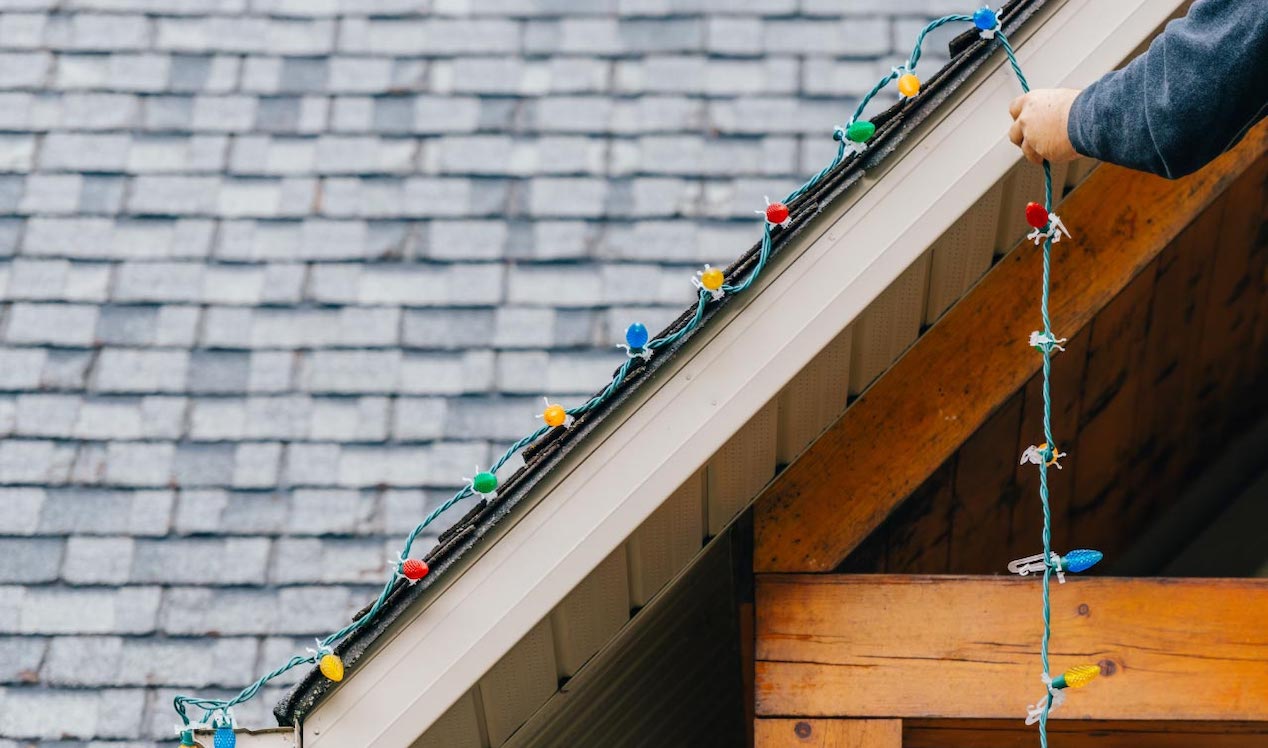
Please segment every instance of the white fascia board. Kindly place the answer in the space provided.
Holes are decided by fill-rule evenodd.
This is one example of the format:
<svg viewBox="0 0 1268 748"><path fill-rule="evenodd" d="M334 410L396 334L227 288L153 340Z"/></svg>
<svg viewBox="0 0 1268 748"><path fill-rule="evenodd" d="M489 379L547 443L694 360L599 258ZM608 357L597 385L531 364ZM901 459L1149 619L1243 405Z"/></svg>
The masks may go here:
<svg viewBox="0 0 1268 748"><path fill-rule="evenodd" d="M989 73L963 102L887 163L883 179L867 179L831 210L836 214L804 233L798 247L788 247L760 284L761 288L712 323L695 345L675 356L673 376L663 372L639 394L642 402L571 465L553 472L548 492L407 625L394 631L307 717L303 726L304 748L362 745L405 748L455 701L693 473L1019 159L1016 149L1007 142L1008 104L1020 91L1001 51L983 66ZM1083 86L1117 65L1176 10L1178 0L1069 0L1058 7L1042 9L1016 53L1033 86Z"/></svg>

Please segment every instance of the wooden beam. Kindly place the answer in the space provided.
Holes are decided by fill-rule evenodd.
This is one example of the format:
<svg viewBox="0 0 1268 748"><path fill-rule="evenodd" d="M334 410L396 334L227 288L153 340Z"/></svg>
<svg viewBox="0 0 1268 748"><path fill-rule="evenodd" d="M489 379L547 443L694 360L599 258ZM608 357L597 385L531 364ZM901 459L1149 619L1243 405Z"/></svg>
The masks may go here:
<svg viewBox="0 0 1268 748"><path fill-rule="evenodd" d="M1268 723L1242 722L1186 722L1054 720L1047 730L1054 744L1069 748L1260 748L1268 743ZM1032 748L1036 745L1035 728L1026 726L1017 720L903 720L903 748Z"/></svg>
<svg viewBox="0 0 1268 748"><path fill-rule="evenodd" d="M1037 371L1042 360L1026 346L1026 337L1039 321L1040 250L1025 241L991 270L967 297L951 309L813 445L791 465L760 495L755 510L755 568L759 571L828 571L834 569L895 507L918 486L1001 404ZM1058 336L1070 336L1080 330L1128 284L1194 218L1265 153L1268 143L1267 121L1253 129L1239 146L1196 174L1174 182L1113 166L1101 166L1062 204L1060 211L1074 238L1061 241L1053 255L1052 321Z"/></svg>
<svg viewBox="0 0 1268 748"><path fill-rule="evenodd" d="M890 720L808 719L758 719L755 723L755 748L903 748L903 732L901 720Z"/></svg>
<svg viewBox="0 0 1268 748"><path fill-rule="evenodd" d="M757 581L757 715L786 716L1019 719L1044 691L1039 679L1039 581L1009 577L853 575L763 575ZM1051 662L1055 674L1082 663L1099 663L1103 676L1070 696L1055 719L1230 720L1268 721L1268 579L1070 578L1066 585L1053 585Z"/></svg>

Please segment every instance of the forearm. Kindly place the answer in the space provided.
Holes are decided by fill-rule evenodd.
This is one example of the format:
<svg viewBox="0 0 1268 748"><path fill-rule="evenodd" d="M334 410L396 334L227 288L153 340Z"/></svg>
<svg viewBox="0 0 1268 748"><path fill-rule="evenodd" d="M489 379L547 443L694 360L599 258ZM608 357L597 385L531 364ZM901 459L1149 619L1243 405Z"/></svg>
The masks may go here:
<svg viewBox="0 0 1268 748"><path fill-rule="evenodd" d="M1195 171L1235 144L1255 122L1264 117L1268 93L1268 10L1257 0L1197 0L1186 17L1170 23L1143 54L1121 70L1110 73L1083 91L1075 100L1069 115L1068 135L1075 149L1084 155L1173 178Z"/></svg>

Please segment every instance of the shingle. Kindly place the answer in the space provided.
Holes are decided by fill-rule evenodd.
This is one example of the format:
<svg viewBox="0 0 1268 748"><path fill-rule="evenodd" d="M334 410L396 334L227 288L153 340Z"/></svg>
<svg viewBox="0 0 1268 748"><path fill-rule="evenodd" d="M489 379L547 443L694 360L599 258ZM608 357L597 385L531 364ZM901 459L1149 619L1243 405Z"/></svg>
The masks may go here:
<svg viewBox="0 0 1268 748"><path fill-rule="evenodd" d="M413 394L456 394L488 391L493 385L494 357L492 351L480 350L471 350L458 354L444 354L422 353L407 355L402 363L400 390Z"/></svg>
<svg viewBox="0 0 1268 748"><path fill-rule="evenodd" d="M358 393L392 392L398 384L401 365L401 351L331 351L315 351L305 357L301 377L306 389L315 392Z"/></svg>
<svg viewBox="0 0 1268 748"><path fill-rule="evenodd" d="M135 541L130 537L92 537L78 536L67 539L65 564L62 569L62 576L66 581L77 584L92 584L123 585L129 580L134 555Z"/></svg>
<svg viewBox="0 0 1268 748"><path fill-rule="evenodd" d="M140 99L134 94L94 92L90 93L67 93L61 97L61 126L71 129L88 129L95 130L128 128L138 121L140 109Z"/></svg>
<svg viewBox="0 0 1268 748"><path fill-rule="evenodd" d="M100 308L94 335L96 340L106 345L141 346L152 344L156 339L158 308L150 306L135 306L105 305Z"/></svg>
<svg viewBox="0 0 1268 748"><path fill-rule="evenodd" d="M250 392L276 392L288 390L292 387L296 364L295 355L289 352L255 352L250 356L248 388Z"/></svg>
<svg viewBox="0 0 1268 748"><path fill-rule="evenodd" d="M304 443L296 442L288 445L284 453L285 470L283 476L287 484L309 486L329 486L337 483L337 468L340 450L340 445L335 443Z"/></svg>
<svg viewBox="0 0 1268 748"><path fill-rule="evenodd" d="M183 96L148 96L144 101L144 112L143 125L146 129L163 131L170 130L189 130L193 124L194 97Z"/></svg>
<svg viewBox="0 0 1268 748"><path fill-rule="evenodd" d="M247 391L251 376L251 361L250 354L239 352L217 351L195 351L190 354L189 378L187 388L189 392L200 393L238 393Z"/></svg>
<svg viewBox="0 0 1268 748"><path fill-rule="evenodd" d="M237 445L235 452L235 461L232 485L243 488L267 488L277 485L281 467L282 445L278 443L242 443Z"/></svg>
<svg viewBox="0 0 1268 748"><path fill-rule="evenodd" d="M39 532L43 534L116 535L120 534L141 535L161 535L167 533L172 501L171 491L102 490L98 489L67 488L51 491L39 516Z"/></svg>
<svg viewBox="0 0 1268 748"><path fill-rule="evenodd" d="M158 322L155 343L162 346L173 346L188 347L193 345L195 339L200 312L199 307L187 306L165 305L159 309Z"/></svg>
<svg viewBox="0 0 1268 748"><path fill-rule="evenodd" d="M234 439L245 434L246 428L246 412L244 400L224 398L199 398L193 400L191 407L190 436L195 439L213 441Z"/></svg>
<svg viewBox="0 0 1268 748"><path fill-rule="evenodd" d="M264 275L262 266L222 265L207 265L202 280L201 300L208 303L256 305L260 302L263 289Z"/></svg>
<svg viewBox="0 0 1268 748"><path fill-rule="evenodd" d="M4 564L0 566L0 584L35 584L51 582L57 579L62 558L63 548L63 541L58 539L0 538L0 557L4 557Z"/></svg>
<svg viewBox="0 0 1268 748"><path fill-rule="evenodd" d="M301 489L292 492L287 525L294 534L313 535L336 534L362 534L377 531L376 503L371 493L347 489Z"/></svg>
<svg viewBox="0 0 1268 748"><path fill-rule="evenodd" d="M220 181L217 177L169 176L141 175L132 181L128 204L129 210L134 213L154 215L168 215L209 214L215 212Z"/></svg>
<svg viewBox="0 0 1268 748"><path fill-rule="evenodd" d="M16 629L16 633L67 634L89 634L110 633L133 634L147 633L154 630L161 591L156 587L90 588L37 587L28 589L22 599L20 618ZM85 610L92 610L94 615L82 615Z"/></svg>
<svg viewBox="0 0 1268 748"><path fill-rule="evenodd" d="M48 640L42 638L5 636L0 638L0 683L34 682L40 677L39 671L48 647Z"/></svg>
<svg viewBox="0 0 1268 748"><path fill-rule="evenodd" d="M329 59L329 89L334 92L385 92L391 83L392 69L392 60L380 57L363 57L337 56Z"/></svg>
<svg viewBox="0 0 1268 748"><path fill-rule="evenodd" d="M26 213L73 213L78 205L78 199L84 178L77 174L32 174L27 178L19 210Z"/></svg>
<svg viewBox="0 0 1268 748"><path fill-rule="evenodd" d="M43 36L48 16L43 13L25 13L9 11L0 20L0 45L8 49L37 49L43 45Z"/></svg>
<svg viewBox="0 0 1268 748"><path fill-rule="evenodd" d="M94 353L90 351L48 349L39 382L39 386L46 389L82 389L87 381L89 369L94 362Z"/></svg>
<svg viewBox="0 0 1268 748"><path fill-rule="evenodd" d="M137 689L114 689L96 692L73 690L36 689L6 689L0 693L0 699L7 707L0 714L0 733L22 738L46 738L51 739L103 737L120 737L139 732L144 704L144 691Z"/></svg>
<svg viewBox="0 0 1268 748"><path fill-rule="evenodd" d="M457 349L469 347L475 342L486 342L492 338L495 328L495 311L491 309L462 309L443 308L439 309L410 309L404 315L402 333L402 344L408 348L443 349Z"/></svg>
<svg viewBox="0 0 1268 748"><path fill-rule="evenodd" d="M52 57L46 52L0 52L0 88L34 88L42 85L51 65Z"/></svg>
<svg viewBox="0 0 1268 748"><path fill-rule="evenodd" d="M353 583L372 584L386 579L388 569L382 541L375 539L363 540L357 539L284 538L278 540L269 575L270 582L276 584L316 583L329 584Z"/></svg>
<svg viewBox="0 0 1268 748"><path fill-rule="evenodd" d="M457 260L498 259L503 255L509 238L507 221L501 220L434 220L428 223L428 257L442 260Z"/></svg>
<svg viewBox="0 0 1268 748"><path fill-rule="evenodd" d="M247 56L243 62L241 76L241 87L243 91L259 93L278 93L282 59L277 57L265 57Z"/></svg>
<svg viewBox="0 0 1268 748"><path fill-rule="evenodd" d="M527 352L505 352L498 355L497 366L497 388L504 392L529 394L552 393L584 393L593 390L596 382L602 383L610 379L613 371L621 363L616 354L606 352L586 353L559 352L550 354Z"/></svg>
<svg viewBox="0 0 1268 748"><path fill-rule="evenodd" d="M125 442L112 442L107 446L106 480L113 485L147 487L162 487L170 484L173 474L173 460L175 452L175 445L167 443Z"/></svg>
<svg viewBox="0 0 1268 748"><path fill-rule="evenodd" d="M5 329L5 339L12 343L78 346L92 345L98 310L94 305L16 303L11 306Z"/></svg>
<svg viewBox="0 0 1268 748"><path fill-rule="evenodd" d="M437 439L445 435L445 415L450 401L442 397L419 398L415 397L399 397L394 402L392 437L404 441ZM454 407L461 407L457 400Z"/></svg>
<svg viewBox="0 0 1268 748"><path fill-rule="evenodd" d="M46 492L43 488L0 487L0 533L19 535L33 534L39 526L41 513L46 497Z"/></svg>
<svg viewBox="0 0 1268 748"><path fill-rule="evenodd" d="M264 581L272 541L264 538L165 539L142 540L137 542L131 576L135 582L161 582L165 584L207 584L220 585L259 584ZM189 563L196 558L198 563Z"/></svg>
<svg viewBox="0 0 1268 748"><path fill-rule="evenodd" d="M176 485L194 487L232 486L235 464L235 445L228 443L205 444L195 443L176 446L172 457L171 476Z"/></svg>
<svg viewBox="0 0 1268 748"><path fill-rule="evenodd" d="M118 176L84 175L78 202L78 211L82 214L118 214L122 208L126 179Z"/></svg>
<svg viewBox="0 0 1268 748"><path fill-rule="evenodd" d="M365 597L373 593L372 588L339 588L299 586L277 590L219 589L179 587L169 590L163 610L162 627L166 632L176 634L204 634L212 630L224 635L257 634L284 634L311 635L316 632L333 630L347 621L349 616L362 605Z"/></svg>
<svg viewBox="0 0 1268 748"><path fill-rule="evenodd" d="M64 483L69 476L74 450L73 446L49 441L8 439L0 443L0 481L13 484L33 484L54 485Z"/></svg>
<svg viewBox="0 0 1268 748"><path fill-rule="evenodd" d="M126 152L125 168L131 172L140 173L217 172L224 167L228 138L221 135L202 135L184 136L139 134L133 136L130 147Z"/></svg>
<svg viewBox="0 0 1268 748"><path fill-rule="evenodd" d="M193 127L200 130L238 132L250 129L257 113L257 99L251 96L231 95L218 96L200 95L194 98L192 114Z"/></svg>
<svg viewBox="0 0 1268 748"><path fill-rule="evenodd" d="M35 139L28 135L2 135L0 139L0 171L9 172L29 172L32 167L35 143Z"/></svg>
<svg viewBox="0 0 1268 748"><path fill-rule="evenodd" d="M382 441L388 436L389 400L385 397L359 397L355 398L317 398L311 401L311 415L306 435L313 439L327 439L341 441Z"/></svg>
<svg viewBox="0 0 1268 748"><path fill-rule="evenodd" d="M78 395L47 394L27 393L19 395L16 399L16 433L23 436L35 436L70 437L77 419L81 400Z"/></svg>

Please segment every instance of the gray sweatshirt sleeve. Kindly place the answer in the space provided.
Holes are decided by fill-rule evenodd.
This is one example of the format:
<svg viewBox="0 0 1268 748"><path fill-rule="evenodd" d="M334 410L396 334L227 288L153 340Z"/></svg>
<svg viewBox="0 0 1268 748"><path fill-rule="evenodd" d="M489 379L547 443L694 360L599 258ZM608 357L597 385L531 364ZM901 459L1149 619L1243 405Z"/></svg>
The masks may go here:
<svg viewBox="0 0 1268 748"><path fill-rule="evenodd" d="M1175 179L1197 170L1237 143L1268 111L1268 0L1196 0L1185 17L1170 22L1144 53L1120 70L1109 73L1085 89L1073 102L1068 123L1068 134L1075 150L1086 156Z"/></svg>

